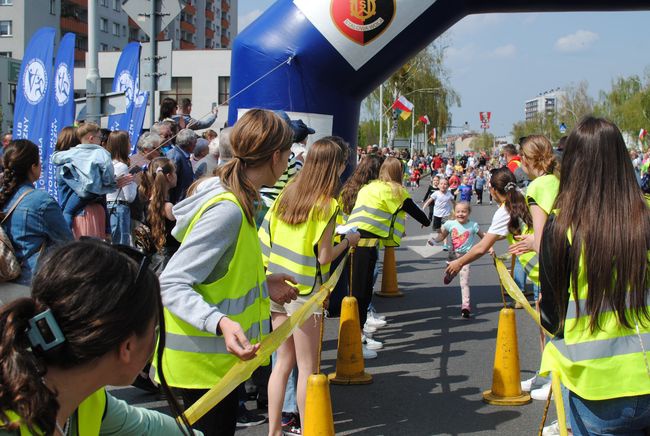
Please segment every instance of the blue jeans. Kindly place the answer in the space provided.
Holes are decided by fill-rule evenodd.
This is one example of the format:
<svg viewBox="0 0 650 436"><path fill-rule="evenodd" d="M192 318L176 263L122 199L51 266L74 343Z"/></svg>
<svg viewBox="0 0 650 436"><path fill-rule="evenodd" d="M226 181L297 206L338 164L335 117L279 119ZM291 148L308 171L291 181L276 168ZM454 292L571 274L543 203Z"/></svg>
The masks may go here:
<svg viewBox="0 0 650 436"><path fill-rule="evenodd" d="M109 202L108 204L108 208L110 216L110 221L112 242L116 244L131 245L130 209L128 204Z"/></svg>
<svg viewBox="0 0 650 436"><path fill-rule="evenodd" d="M570 410L570 418L573 434L577 436L588 435L611 435L644 436L644 429L650 429L650 395L627 397L598 401L585 400L574 393L569 391L569 402L564 406Z"/></svg>
<svg viewBox="0 0 650 436"><path fill-rule="evenodd" d="M518 287L524 292L525 290L526 279L527 277L526 273L517 257L515 260L515 265L514 269L513 278ZM534 300L537 301L539 297L540 286L533 283Z"/></svg>

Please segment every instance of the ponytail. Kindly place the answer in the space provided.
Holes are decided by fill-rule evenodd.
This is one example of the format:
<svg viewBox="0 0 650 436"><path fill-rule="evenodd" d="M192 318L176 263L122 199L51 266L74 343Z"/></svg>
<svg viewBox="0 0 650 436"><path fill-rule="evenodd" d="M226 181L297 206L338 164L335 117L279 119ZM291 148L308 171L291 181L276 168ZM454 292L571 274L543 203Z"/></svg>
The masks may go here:
<svg viewBox="0 0 650 436"><path fill-rule="evenodd" d="M242 157L237 157L232 159L219 168L217 174L221 181L223 186L234 194L238 199L243 210L247 220L250 224L254 224L255 206L255 202L259 203L260 199L259 193L255 187L246 175L245 170L246 164Z"/></svg>
<svg viewBox="0 0 650 436"><path fill-rule="evenodd" d="M8 203L20 186L28 180L29 172L34 164L38 164L39 160L39 151L37 146L29 140L22 139L11 142L4 151L3 160L4 167L2 183L0 186L0 210ZM0 212L0 220L4 218L4 213Z"/></svg>
<svg viewBox="0 0 650 436"><path fill-rule="evenodd" d="M146 198L150 200L147 212L147 220L151 230L151 234L157 251L161 252L166 242L165 209L166 200L165 195L169 187L169 183L167 179L167 175L175 171L173 163L167 158L160 157L153 160L150 164L147 173L147 187L148 195Z"/></svg>
<svg viewBox="0 0 650 436"><path fill-rule="evenodd" d="M508 229L511 234L516 235L521 234L522 224L523 223L530 228L532 227L532 217L529 210L524 196L520 190L516 187L516 178L506 166L493 171L490 181L491 186L505 199L504 205L510 217L510 221L508 225Z"/></svg>
<svg viewBox="0 0 650 436"><path fill-rule="evenodd" d="M26 334L29 320L43 309L33 298L21 298L6 305L0 309L0 384L0 422L4 423L0 428L10 431L17 431L21 424L26 425L32 435L41 432L45 434L54 434L56 418L59 406L55 393L44 384L45 368L36 355L36 351L32 351ZM21 417L20 422L12 422L7 411L12 411Z"/></svg>

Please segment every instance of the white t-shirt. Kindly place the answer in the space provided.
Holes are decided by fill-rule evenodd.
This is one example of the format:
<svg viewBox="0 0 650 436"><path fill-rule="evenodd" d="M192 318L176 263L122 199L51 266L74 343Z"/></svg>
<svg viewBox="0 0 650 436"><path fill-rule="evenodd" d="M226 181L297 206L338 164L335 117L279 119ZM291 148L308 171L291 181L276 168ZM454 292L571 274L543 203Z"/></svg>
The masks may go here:
<svg viewBox="0 0 650 436"><path fill-rule="evenodd" d="M125 201L129 203L133 202L136 196L137 192L137 185L134 181L129 183L120 189L119 188L115 191L106 195L106 199L108 202L115 201ZM113 159L114 173L116 178L128 174L129 170L128 166L124 163Z"/></svg>
<svg viewBox="0 0 650 436"><path fill-rule="evenodd" d="M508 225L510 221L510 216L504 205L501 205L497 210L494 215L490 227L486 233L494 234L505 237L509 234Z"/></svg>
<svg viewBox="0 0 650 436"><path fill-rule="evenodd" d="M443 193L440 191L435 191L431 194L431 198L435 201L433 214L437 217L446 217L451 215L452 209L453 200L454 198L450 191Z"/></svg>

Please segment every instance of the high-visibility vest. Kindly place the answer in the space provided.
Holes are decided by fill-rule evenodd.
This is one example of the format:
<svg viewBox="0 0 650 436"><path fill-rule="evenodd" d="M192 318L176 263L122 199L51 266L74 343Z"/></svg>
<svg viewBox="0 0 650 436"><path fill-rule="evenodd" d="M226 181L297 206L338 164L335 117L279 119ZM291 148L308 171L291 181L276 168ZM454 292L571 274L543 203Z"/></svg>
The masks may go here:
<svg viewBox="0 0 650 436"><path fill-rule="evenodd" d="M399 246L405 231L405 212L401 209L404 202L409 196L408 192L401 186L399 195L393 195L393 186L386 182L377 180L369 183L361 188L358 194L356 202L347 224L356 226L361 230L365 230L377 236L384 245L388 247Z"/></svg>
<svg viewBox="0 0 650 436"><path fill-rule="evenodd" d="M276 209L277 201L267 213L258 232L262 247L263 259L267 274L285 273L294 277L297 283L296 287L301 295L309 295L313 290L317 282L324 283L329 277L330 264L319 264L318 259L318 245L328 225L338 212L338 203L335 199L331 199L327 208L327 212L320 217L314 216L316 207L312 208L306 221L295 225L288 224L280 219L277 215Z"/></svg>
<svg viewBox="0 0 650 436"><path fill-rule="evenodd" d="M559 374L562 384L572 392L588 400L603 400L624 397L650 394L650 375L646 366L650 360L650 323L637 321L638 333L635 324L630 330L618 324L616 313L610 310L601 312L598 319L600 327L592 333L589 328L589 317L586 308L588 289L584 256L582 254L579 261L578 285L578 302L574 299L571 281L568 289L569 299L564 328L564 339L555 338L547 342L542 357L540 373L555 372ZM633 320L633 312L628 310L628 319ZM580 318L576 317L579 306ZM650 306L650 301L646 301L646 305Z"/></svg>
<svg viewBox="0 0 650 436"><path fill-rule="evenodd" d="M550 174L539 177L533 180L527 189L526 201L533 198L538 206L548 214L552 213L552 208L559 191L559 179L554 175ZM517 257L528 277L533 283L539 285L539 260L536 252L531 251L517 256ZM533 234L533 229L523 224L522 227L522 235ZM509 234L507 238L510 244L517 242L512 234Z"/></svg>
<svg viewBox="0 0 650 436"><path fill-rule="evenodd" d="M106 404L106 393L103 387L81 402L76 411L78 434L82 436L90 436L99 435ZM24 423L20 425L20 436L41 435L44 434L37 430L33 434ZM6 414L12 423L21 421L21 417L13 411L7 411Z"/></svg>
<svg viewBox="0 0 650 436"><path fill-rule="evenodd" d="M233 256L224 276L211 283L202 283L193 286L194 290L201 295L206 302L215 306L230 319L239 323L249 341L253 344L260 342L270 332L270 304L263 266L260 245L255 225L248 222L239 202L233 193L227 192L217 195L205 203L191 221L183 238L184 240L205 211L212 206L222 201L231 201L239 207L242 215L242 221ZM170 386L191 389L205 389L213 387L239 359L227 351L224 338L213 332L208 332L197 329L165 308L166 344L162 361L166 379Z"/></svg>

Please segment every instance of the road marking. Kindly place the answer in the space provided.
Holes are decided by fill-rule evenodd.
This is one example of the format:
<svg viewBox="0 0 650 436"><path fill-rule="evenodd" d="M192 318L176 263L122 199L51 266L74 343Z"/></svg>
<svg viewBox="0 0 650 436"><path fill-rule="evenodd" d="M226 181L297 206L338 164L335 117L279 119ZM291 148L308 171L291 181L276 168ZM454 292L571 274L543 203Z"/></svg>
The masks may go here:
<svg viewBox="0 0 650 436"><path fill-rule="evenodd" d="M424 258L430 258L440 253L444 250L441 245L431 246L427 244L426 245L408 246L407 247L419 255Z"/></svg>

